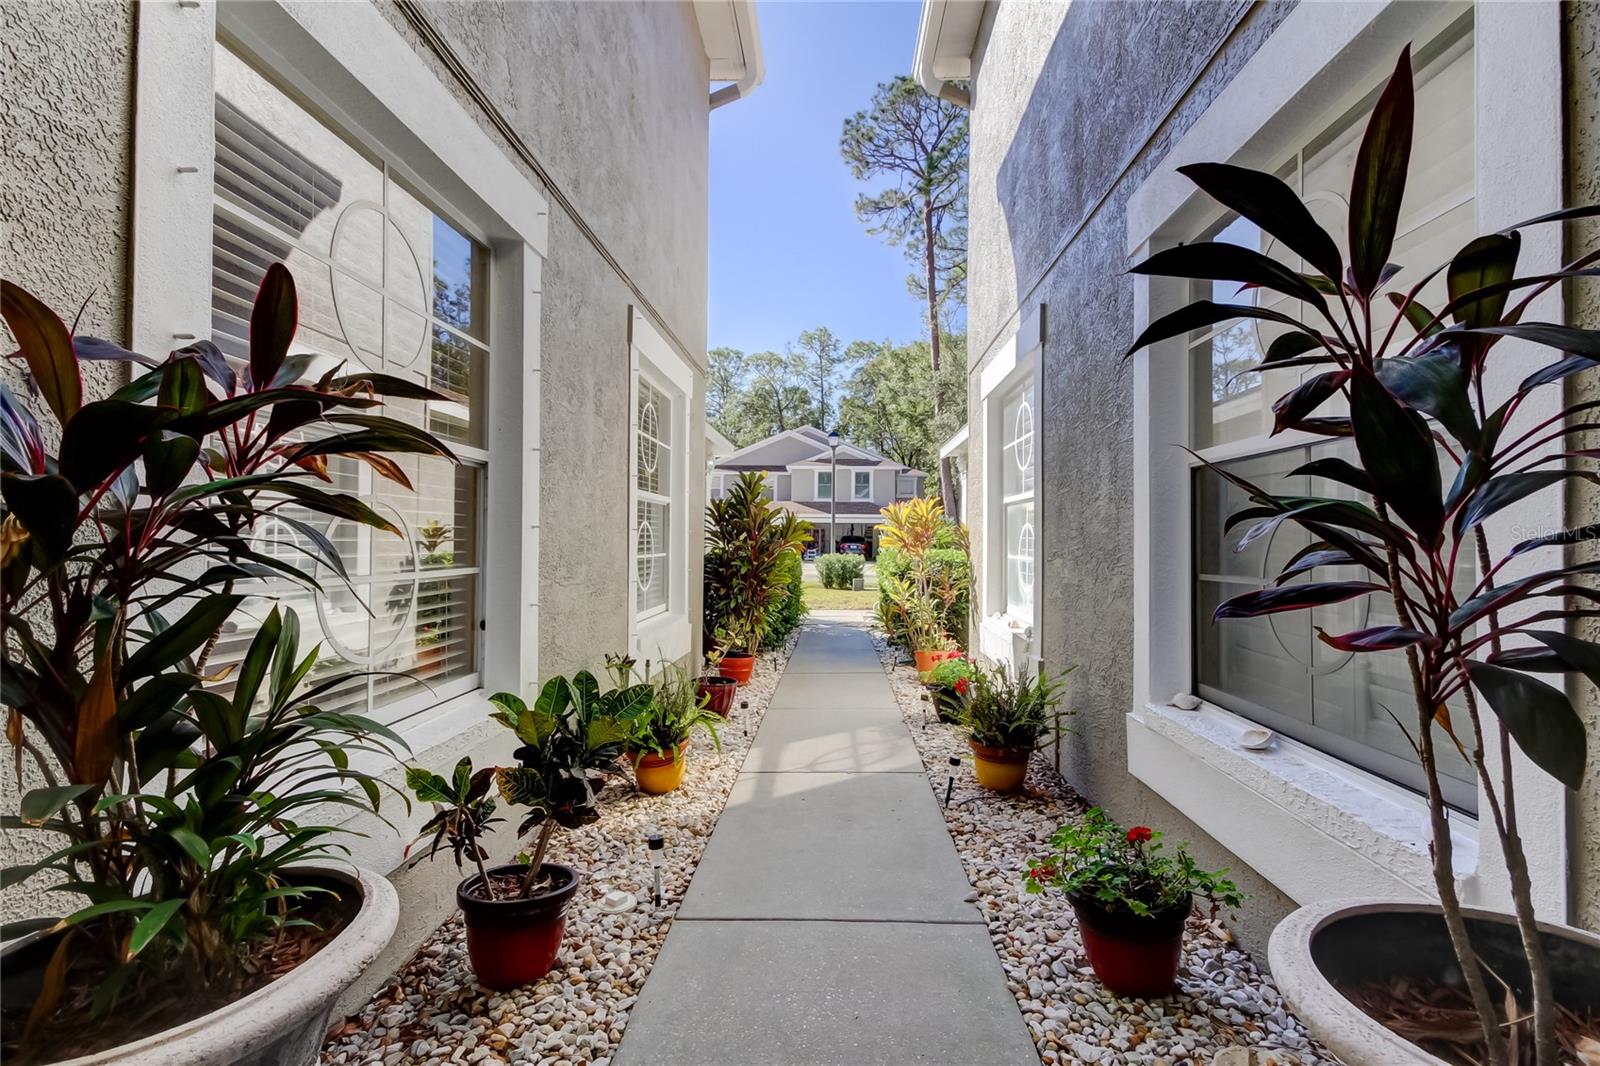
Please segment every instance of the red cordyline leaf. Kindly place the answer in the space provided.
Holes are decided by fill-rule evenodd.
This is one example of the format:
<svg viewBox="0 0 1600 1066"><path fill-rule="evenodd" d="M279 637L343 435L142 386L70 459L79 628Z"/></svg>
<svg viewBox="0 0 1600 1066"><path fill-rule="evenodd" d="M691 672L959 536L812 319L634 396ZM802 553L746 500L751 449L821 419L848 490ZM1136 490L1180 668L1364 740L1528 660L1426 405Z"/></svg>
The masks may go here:
<svg viewBox="0 0 1600 1066"><path fill-rule="evenodd" d="M1385 625L1358 630L1338 635L1330 634L1321 627L1315 627L1319 639L1330 646L1343 651L1362 652L1392 650L1419 644L1432 647L1440 643L1437 639L1414 629L1398 625Z"/></svg>

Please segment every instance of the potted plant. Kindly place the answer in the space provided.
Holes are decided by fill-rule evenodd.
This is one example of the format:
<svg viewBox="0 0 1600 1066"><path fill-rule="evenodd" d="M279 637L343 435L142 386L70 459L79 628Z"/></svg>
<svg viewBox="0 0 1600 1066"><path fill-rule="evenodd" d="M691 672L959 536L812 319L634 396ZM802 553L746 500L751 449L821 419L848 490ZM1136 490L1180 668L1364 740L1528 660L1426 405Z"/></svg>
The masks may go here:
<svg viewBox="0 0 1600 1066"><path fill-rule="evenodd" d="M999 792L1016 792L1024 781L1030 754L1060 727L1059 722L1067 714L1057 710L1062 684L1048 677L1042 669L1031 677L1025 670L999 666L977 672L963 708L962 724L969 730L969 744L974 754L975 773L981 786Z"/></svg>
<svg viewBox="0 0 1600 1066"><path fill-rule="evenodd" d="M1293 472L1314 484L1310 492L1276 493L1219 468L1252 502L1227 525L1245 523L1245 544L1290 521L1309 531L1312 540L1269 586L1222 602L1215 619L1254 618L1375 596L1386 598L1396 622L1318 636L1341 653L1403 655L1415 696L1409 735L1423 769L1437 905L1374 901L1299 912L1274 932L1271 970L1313 1033L1349 1061L1470 1061L1502 1066L1527 1050L1539 1066L1557 1066L1581 1037L1571 1021L1599 1003L1600 938L1538 921L1516 798L1515 746L1538 768L1574 790L1585 780L1586 728L1561 685L1568 674L1600 678L1600 646L1567 633L1568 622L1591 611L1592 591L1573 582L1597 565L1568 561L1566 547L1600 536L1598 525L1534 532L1512 544L1492 544L1484 522L1532 495L1593 474L1594 453L1568 443L1568 435L1592 420L1591 404L1533 397L1600 363L1600 333L1555 322L1524 321L1535 298L1574 277L1593 276L1600 251L1592 250L1554 271L1517 277L1522 229L1600 214L1595 205L1552 212L1476 239L1408 288L1387 290L1399 267L1389 261L1409 167L1414 108L1409 48L1376 103L1354 161L1346 249L1342 249L1284 183L1268 174L1210 162L1180 168L1203 191L1249 220L1303 263L1290 266L1244 247L1204 241L1159 252L1133 269L1144 274L1221 281L1288 294L1303 315L1201 300L1153 322L1129 350L1236 318L1268 319L1282 328L1257 369L1310 368L1303 382L1276 402L1276 429L1350 438L1351 458L1320 458ZM1457 748L1477 772L1485 824L1505 861L1512 915L1463 910L1436 756L1440 743ZM1508 340L1557 350L1542 366L1501 347ZM1429 280L1444 276L1444 305L1426 307L1418 297ZM1351 963L1377 934L1384 946L1361 967ZM1380 994L1398 981L1407 989L1403 999ZM1400 1009L1371 1010L1375 999Z"/></svg>
<svg viewBox="0 0 1600 1066"><path fill-rule="evenodd" d="M532 707L510 692L494 695L492 717L514 731L521 744L514 753L516 765L473 770L470 760L462 759L448 780L419 766L407 769L407 785L420 800L438 805L436 813L423 829L423 837L432 836L429 858L447 841L459 868L470 858L477 870L458 885L456 897L463 914L469 956L480 984L501 991L534 982L550 970L558 954L565 927L565 909L581 882L578 870L544 860L556 828L575 828L596 821L604 772L614 764L637 717L644 713L652 697L651 686L639 684L602 693L594 676L585 670L571 678L551 677ZM492 788L506 804L528 809L516 832L519 837L538 829L533 851L513 863L487 867L483 835L496 820Z"/></svg>
<svg viewBox="0 0 1600 1066"><path fill-rule="evenodd" d="M41 874L59 882L57 899L77 901L60 914L7 923L0 1036L8 1062L312 1062L334 1000L387 943L398 914L393 890L382 877L329 864L343 850L336 829L306 815L331 803L375 811L380 784L347 757L350 750L385 752L401 741L387 726L318 702L348 678L299 648L299 618L291 609L267 612L236 672L207 669L211 652L245 599L235 584L273 578L317 592L313 570L345 574L326 533L284 507L400 532L358 498L319 486L331 462L359 463L406 485L389 452L450 453L428 433L385 417L359 413L387 398L433 398L427 389L384 375L331 370L311 378L312 355L289 355L297 319L294 283L281 263L267 269L251 315L249 360L234 362L203 340L157 359L72 333L43 303L10 282L0 283L0 307L46 415L0 387L0 485L7 511L0 532L0 615L4 616L5 735L45 784L26 790L4 828L54 838L48 856L3 872L7 887ZM85 402L80 364L85 359L132 363L133 379L107 399ZM266 514L300 531L310 566L260 551L254 537Z"/></svg>
<svg viewBox="0 0 1600 1066"><path fill-rule="evenodd" d="M637 786L646 793L661 794L675 790L681 785L687 765L687 748L694 731L701 728L709 733L716 748L720 751L720 739L715 728L722 718L706 706L700 695L698 684L679 668L669 665L652 685L654 693L644 711L633 719L624 752L634 769Z"/></svg>
<svg viewBox="0 0 1600 1066"><path fill-rule="evenodd" d="M723 498L708 503L705 522L705 632L713 634L720 656L719 672L743 684L748 683L774 608L790 593L783 565L784 556L801 552L811 526L763 498L764 478L757 472L745 472Z"/></svg>
<svg viewBox="0 0 1600 1066"><path fill-rule="evenodd" d="M928 683L938 718L943 722L954 723L961 720L965 701L972 689L978 672L976 667L969 659L958 656L945 659L936 664L930 674Z"/></svg>
<svg viewBox="0 0 1600 1066"><path fill-rule="evenodd" d="M1228 871L1208 872L1200 869L1181 845L1171 855L1164 852L1161 834L1141 825L1124 829L1095 807L1078 822L1062 825L1051 838L1052 854L1030 865L1025 889L1032 894L1054 889L1064 892L1075 913L1086 954L1098 978L1112 993L1129 998L1153 998L1170 994L1176 978L1186 921L1192 912L1196 896L1211 902L1213 917L1220 906L1239 907L1243 899L1236 886L1222 876Z"/></svg>

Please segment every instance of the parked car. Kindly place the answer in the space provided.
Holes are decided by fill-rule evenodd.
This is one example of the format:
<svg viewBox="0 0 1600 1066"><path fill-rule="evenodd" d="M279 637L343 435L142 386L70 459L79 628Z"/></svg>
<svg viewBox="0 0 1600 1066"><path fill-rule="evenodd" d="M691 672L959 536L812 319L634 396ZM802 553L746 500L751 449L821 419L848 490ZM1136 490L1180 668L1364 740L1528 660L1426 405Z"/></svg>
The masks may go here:
<svg viewBox="0 0 1600 1066"><path fill-rule="evenodd" d="M841 537L838 542L836 550L841 553L846 553L860 555L866 558L870 557L869 547L864 538L856 537Z"/></svg>

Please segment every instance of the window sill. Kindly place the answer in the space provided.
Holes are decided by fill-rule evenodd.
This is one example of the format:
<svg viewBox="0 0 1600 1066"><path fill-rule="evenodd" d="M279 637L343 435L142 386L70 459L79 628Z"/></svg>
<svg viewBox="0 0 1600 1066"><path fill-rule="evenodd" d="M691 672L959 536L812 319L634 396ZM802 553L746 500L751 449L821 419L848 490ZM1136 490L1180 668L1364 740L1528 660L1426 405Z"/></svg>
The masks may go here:
<svg viewBox="0 0 1600 1066"><path fill-rule="evenodd" d="M979 625L979 650L983 656L993 661L1010 663L1014 666L1026 661L1026 648L1031 639L1031 625L1009 616L988 615L981 619ZM1022 650L1018 648L1019 640L1023 646Z"/></svg>
<svg viewBox="0 0 1600 1066"><path fill-rule="evenodd" d="M1240 747L1239 736L1252 723L1206 702L1191 712L1153 703L1126 715L1128 770L1300 905L1355 896L1434 898L1426 803L1424 798L1280 734L1265 751ZM1458 886L1469 899L1478 868L1478 826L1474 819L1451 813Z"/></svg>
<svg viewBox="0 0 1600 1066"><path fill-rule="evenodd" d="M654 662L677 662L689 657L692 629L686 615L661 612L639 621L633 650L636 657L647 658Z"/></svg>

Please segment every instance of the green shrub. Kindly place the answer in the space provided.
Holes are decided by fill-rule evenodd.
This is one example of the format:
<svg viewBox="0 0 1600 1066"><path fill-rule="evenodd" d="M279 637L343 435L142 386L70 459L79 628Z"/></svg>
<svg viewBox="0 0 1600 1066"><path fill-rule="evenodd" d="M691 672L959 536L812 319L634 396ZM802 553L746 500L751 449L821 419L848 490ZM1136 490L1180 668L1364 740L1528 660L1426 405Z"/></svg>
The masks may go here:
<svg viewBox="0 0 1600 1066"><path fill-rule="evenodd" d="M755 651L767 642L767 628L777 605L793 593L780 571L788 555L797 558L811 526L766 500L762 475L754 472L745 472L722 499L710 501L705 515L704 622L707 649Z"/></svg>
<svg viewBox="0 0 1600 1066"><path fill-rule="evenodd" d="M785 595L774 603L768 615L766 632L762 644L767 647L778 647L797 628L807 612L803 587L803 567L800 555L786 552L778 566L779 580L783 582L787 590Z"/></svg>
<svg viewBox="0 0 1600 1066"><path fill-rule="evenodd" d="M849 589L853 587L853 581L864 574L865 563L863 557L853 554L839 553L820 556L816 561L819 577L824 587L831 589Z"/></svg>

